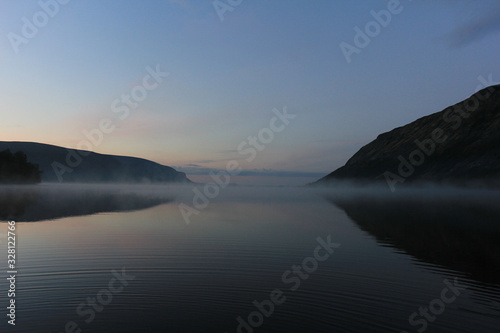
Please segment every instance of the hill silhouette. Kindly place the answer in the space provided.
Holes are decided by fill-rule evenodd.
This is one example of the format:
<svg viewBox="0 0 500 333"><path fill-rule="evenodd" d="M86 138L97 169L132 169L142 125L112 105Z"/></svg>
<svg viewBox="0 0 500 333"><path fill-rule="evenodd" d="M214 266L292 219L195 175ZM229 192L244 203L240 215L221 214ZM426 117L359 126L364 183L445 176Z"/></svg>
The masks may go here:
<svg viewBox="0 0 500 333"><path fill-rule="evenodd" d="M500 84L482 90L465 100L436 113L421 118L409 124L379 135L376 139L363 147L347 161L347 163L318 181L312 185L332 185L339 181L372 182L386 182L392 189L403 184L419 182L489 186L500 186Z"/></svg>
<svg viewBox="0 0 500 333"><path fill-rule="evenodd" d="M22 150L26 154L28 162L38 164L41 172L41 182L86 183L138 183L191 182L184 173L179 172L172 168L144 159L132 157L100 154L87 151L75 150L52 145L30 142L2 142L0 144L0 149Z"/></svg>

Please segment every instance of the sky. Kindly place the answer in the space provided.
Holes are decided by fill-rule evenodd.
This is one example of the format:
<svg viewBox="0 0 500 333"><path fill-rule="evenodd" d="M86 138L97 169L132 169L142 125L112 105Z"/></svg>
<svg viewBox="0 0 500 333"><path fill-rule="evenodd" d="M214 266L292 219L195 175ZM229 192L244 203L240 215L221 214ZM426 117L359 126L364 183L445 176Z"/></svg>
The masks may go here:
<svg viewBox="0 0 500 333"><path fill-rule="evenodd" d="M337 1L283 0L268 1L246 0L85 0L0 0L0 96L2 103L0 122L0 141L31 141L90 150L99 153L142 157L184 171L193 178L202 179L209 171L226 170L228 161L236 160L252 182L266 182L272 177L317 179L343 165L353 154L380 134L424 116L441 110L468 97L480 87L500 82L500 3L496 0L442 0Z"/></svg>

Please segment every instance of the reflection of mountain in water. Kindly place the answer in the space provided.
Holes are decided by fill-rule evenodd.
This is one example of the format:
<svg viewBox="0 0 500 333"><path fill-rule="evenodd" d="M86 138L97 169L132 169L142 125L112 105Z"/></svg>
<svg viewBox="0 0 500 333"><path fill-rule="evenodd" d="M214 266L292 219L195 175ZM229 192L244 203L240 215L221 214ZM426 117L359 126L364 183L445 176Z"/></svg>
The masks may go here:
<svg viewBox="0 0 500 333"><path fill-rule="evenodd" d="M327 199L345 211L348 216L363 230L374 236L382 244L402 250L421 261L442 266L463 272L478 281L500 284L500 207L494 205L493 201L499 198L489 200L486 194L483 198L477 197L472 200L425 198L382 198L368 197L348 199Z"/></svg>
<svg viewBox="0 0 500 333"><path fill-rule="evenodd" d="M164 195L141 194L117 190L105 189L96 189L88 188L79 190L61 187L57 188L34 188L11 187L0 189L0 220L15 220L19 222L31 222L54 219L72 216L80 216L106 212L130 211L144 209L172 201Z"/></svg>

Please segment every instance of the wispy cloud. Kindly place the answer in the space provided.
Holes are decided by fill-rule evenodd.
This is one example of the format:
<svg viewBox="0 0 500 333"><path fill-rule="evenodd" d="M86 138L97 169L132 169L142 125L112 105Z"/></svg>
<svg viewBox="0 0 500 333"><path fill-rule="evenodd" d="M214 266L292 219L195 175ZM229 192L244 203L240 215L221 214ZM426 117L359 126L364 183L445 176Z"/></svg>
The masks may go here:
<svg viewBox="0 0 500 333"><path fill-rule="evenodd" d="M242 176L255 176L290 177L316 177L318 178L324 176L324 173L312 172L292 171L288 171L268 169L256 169L252 170L244 170L239 174Z"/></svg>
<svg viewBox="0 0 500 333"><path fill-rule="evenodd" d="M249 170L243 170L237 175L242 176L247 176L270 177L314 177L319 178L325 175L325 173L317 172L291 171L278 170L270 169L253 169ZM220 169L202 167L195 164L188 164L183 166L174 166L175 169L186 173L189 175L203 175L216 174L225 171Z"/></svg>
<svg viewBox="0 0 500 333"><path fill-rule="evenodd" d="M221 150L216 152L216 153L221 154L231 154L238 153L238 150L234 149L229 149L227 150Z"/></svg>
<svg viewBox="0 0 500 333"><path fill-rule="evenodd" d="M201 164L205 164L217 162L217 160L213 160L209 159L207 160L198 160L193 162L196 163ZM193 164L195 165L197 164Z"/></svg>
<svg viewBox="0 0 500 333"><path fill-rule="evenodd" d="M495 7L490 9L482 15L461 25L456 28L449 34L450 46L456 48L463 47L480 40L500 30L500 5L496 5Z"/></svg>

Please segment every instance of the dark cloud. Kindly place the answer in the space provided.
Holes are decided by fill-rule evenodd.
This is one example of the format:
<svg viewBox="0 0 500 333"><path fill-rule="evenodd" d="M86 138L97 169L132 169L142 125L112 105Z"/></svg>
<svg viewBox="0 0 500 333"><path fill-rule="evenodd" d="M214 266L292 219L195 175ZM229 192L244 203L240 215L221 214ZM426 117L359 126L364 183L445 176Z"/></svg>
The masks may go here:
<svg viewBox="0 0 500 333"><path fill-rule="evenodd" d="M500 30L500 6L497 5L496 8L492 8L485 14L456 28L449 36L452 47L462 47L470 44L474 42L479 41L487 36Z"/></svg>

